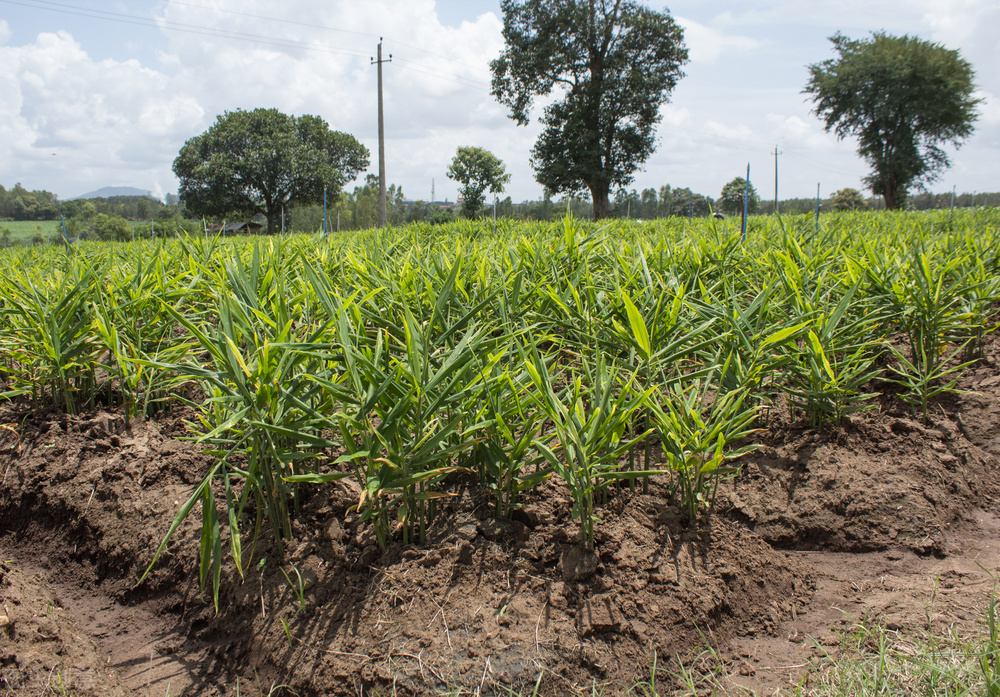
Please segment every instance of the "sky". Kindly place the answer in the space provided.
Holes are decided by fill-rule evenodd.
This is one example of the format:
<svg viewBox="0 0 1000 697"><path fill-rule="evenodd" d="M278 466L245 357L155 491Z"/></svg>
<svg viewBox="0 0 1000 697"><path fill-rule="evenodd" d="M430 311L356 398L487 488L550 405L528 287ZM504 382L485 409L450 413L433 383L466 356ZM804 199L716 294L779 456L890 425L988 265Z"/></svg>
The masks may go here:
<svg viewBox="0 0 1000 697"><path fill-rule="evenodd" d="M500 0L157 0L0 0L0 185L49 190L65 200L105 186L133 186L160 196L178 191L171 165L184 142L209 128L224 111L273 107L291 115L318 114L335 130L352 134L371 151L371 173L377 173L377 72L371 61L382 38L384 67L386 177L412 199L456 200L457 186L446 174L458 146L475 145L496 153L512 176L505 193L517 202L542 198L529 161L540 126L518 126L490 93L489 63L503 51ZM859 40L876 31L915 36L955 49L974 66L980 108L975 132L959 149L947 148L953 165L928 187L936 192L1000 191L1000 0L678 0L665 8L683 28L691 60L661 113L656 150L636 172L630 188L686 187L714 199L728 181L747 172L762 198L774 198L776 160L779 198L824 196L846 186L861 189L868 167L856 154L856 142L826 133L803 90L810 65L835 56L828 38L838 32Z"/></svg>

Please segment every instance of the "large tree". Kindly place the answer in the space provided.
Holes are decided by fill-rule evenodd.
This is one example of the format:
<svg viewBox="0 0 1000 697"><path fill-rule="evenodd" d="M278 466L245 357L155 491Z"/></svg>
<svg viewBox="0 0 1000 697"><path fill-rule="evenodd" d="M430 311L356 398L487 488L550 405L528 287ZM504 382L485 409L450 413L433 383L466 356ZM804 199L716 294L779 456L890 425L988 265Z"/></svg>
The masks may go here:
<svg viewBox="0 0 1000 697"><path fill-rule="evenodd" d="M503 162L489 151L479 147L469 146L460 146L448 170L448 177L462 184L460 191L462 198L462 214L469 219L476 217L483 205L486 190L496 194L502 193L505 185L510 179L510 174L506 173Z"/></svg>
<svg viewBox="0 0 1000 697"><path fill-rule="evenodd" d="M934 180L951 163L941 145L949 143L959 146L972 132L979 100L973 97L973 70L957 51L913 37L874 33L868 40L852 40L840 34L830 37L838 57L809 66L810 78L804 92L811 95L815 105L814 113L825 121L826 131L833 130L839 138L856 136L860 155L871 165L872 173L864 182L875 195L882 195L889 210L902 207L910 187Z"/></svg>
<svg viewBox="0 0 1000 697"><path fill-rule="evenodd" d="M180 182L180 198L192 214L217 217L266 215L269 235L278 229L282 207L292 204L321 203L326 186L329 196L336 196L343 186L369 165L369 152L353 136L332 130L322 118L310 115L297 117L284 114L275 109L256 109L252 111L238 110L224 113L206 132L187 141L172 166Z"/></svg>
<svg viewBox="0 0 1000 697"><path fill-rule="evenodd" d="M654 128L660 119L659 109L683 74L679 68L688 60L682 30L666 11L658 13L632 0L502 0L506 49L491 65L493 75L492 92L510 111L510 115L519 125L527 125L533 99L557 92L559 98L547 106L541 119L544 129L533 150L532 161L537 180L551 193L577 193L589 188L595 219L608 217L609 195L612 187L623 187L631 182L635 171L654 150Z"/></svg>

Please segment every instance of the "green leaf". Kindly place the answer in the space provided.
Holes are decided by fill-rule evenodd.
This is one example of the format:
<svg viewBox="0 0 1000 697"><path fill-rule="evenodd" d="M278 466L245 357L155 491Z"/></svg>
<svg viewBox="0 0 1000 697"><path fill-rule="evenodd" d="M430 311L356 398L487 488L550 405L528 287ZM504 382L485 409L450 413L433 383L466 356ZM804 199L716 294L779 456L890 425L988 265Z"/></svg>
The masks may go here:
<svg viewBox="0 0 1000 697"><path fill-rule="evenodd" d="M648 360L651 353L651 349L649 335L645 321L639 311L628 296L622 292L622 300L625 306L633 338L640 351L641 359Z"/></svg>

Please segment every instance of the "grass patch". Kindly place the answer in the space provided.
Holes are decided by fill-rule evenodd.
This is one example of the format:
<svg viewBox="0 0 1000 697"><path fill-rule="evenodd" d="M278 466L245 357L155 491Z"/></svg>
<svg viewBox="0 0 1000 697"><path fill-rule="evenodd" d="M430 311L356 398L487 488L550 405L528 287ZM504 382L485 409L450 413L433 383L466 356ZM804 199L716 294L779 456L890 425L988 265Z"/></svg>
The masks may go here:
<svg viewBox="0 0 1000 697"><path fill-rule="evenodd" d="M60 235L60 221L55 220L47 221L0 221L0 239L6 236L4 231L9 231L9 238L12 243L21 243L30 242L34 236L40 234L48 244L52 237Z"/></svg>
<svg viewBox="0 0 1000 697"><path fill-rule="evenodd" d="M984 619L977 636L962 636L953 627L944 633L927 630L911 635L887 629L884 622L864 618L843 634L839 655L834 657L824 651L817 669L809 675L807 683L794 694L820 697L831 696L882 697L924 695L929 697L1000 696L1000 645L998 639L997 597L995 590L990 594L984 613Z"/></svg>

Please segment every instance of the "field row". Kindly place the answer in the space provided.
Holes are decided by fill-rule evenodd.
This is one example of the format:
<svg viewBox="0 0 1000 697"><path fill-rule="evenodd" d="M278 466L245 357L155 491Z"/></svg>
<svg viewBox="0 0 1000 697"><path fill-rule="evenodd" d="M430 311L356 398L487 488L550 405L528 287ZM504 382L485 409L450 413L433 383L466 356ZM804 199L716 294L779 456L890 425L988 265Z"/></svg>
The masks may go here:
<svg viewBox="0 0 1000 697"><path fill-rule="evenodd" d="M235 239L193 238L147 242L0 250L1 395L17 404L76 412L98 402L121 405L132 418L182 401L195 409L194 436L219 457L178 516L178 523L200 504L204 523L202 581L217 586L224 557L246 568L241 533L269 523L279 540L290 538L301 488L349 477L359 485L358 512L373 525L379 541L421 539L454 473L476 474L503 518L519 505L522 493L553 475L569 486L582 544L593 544L596 505L612 483L639 485L651 475L667 475L674 501L692 520L711 506L717 485L776 399L785 400L815 427L873 407L886 388L927 420L935 397L952 389L963 367L980 352L1000 290L1000 212L829 215L820 227L808 216L754 219L745 242L731 221L612 222L602 227L568 218L556 224L459 223L441 228L421 225L338 236Z"/></svg>

